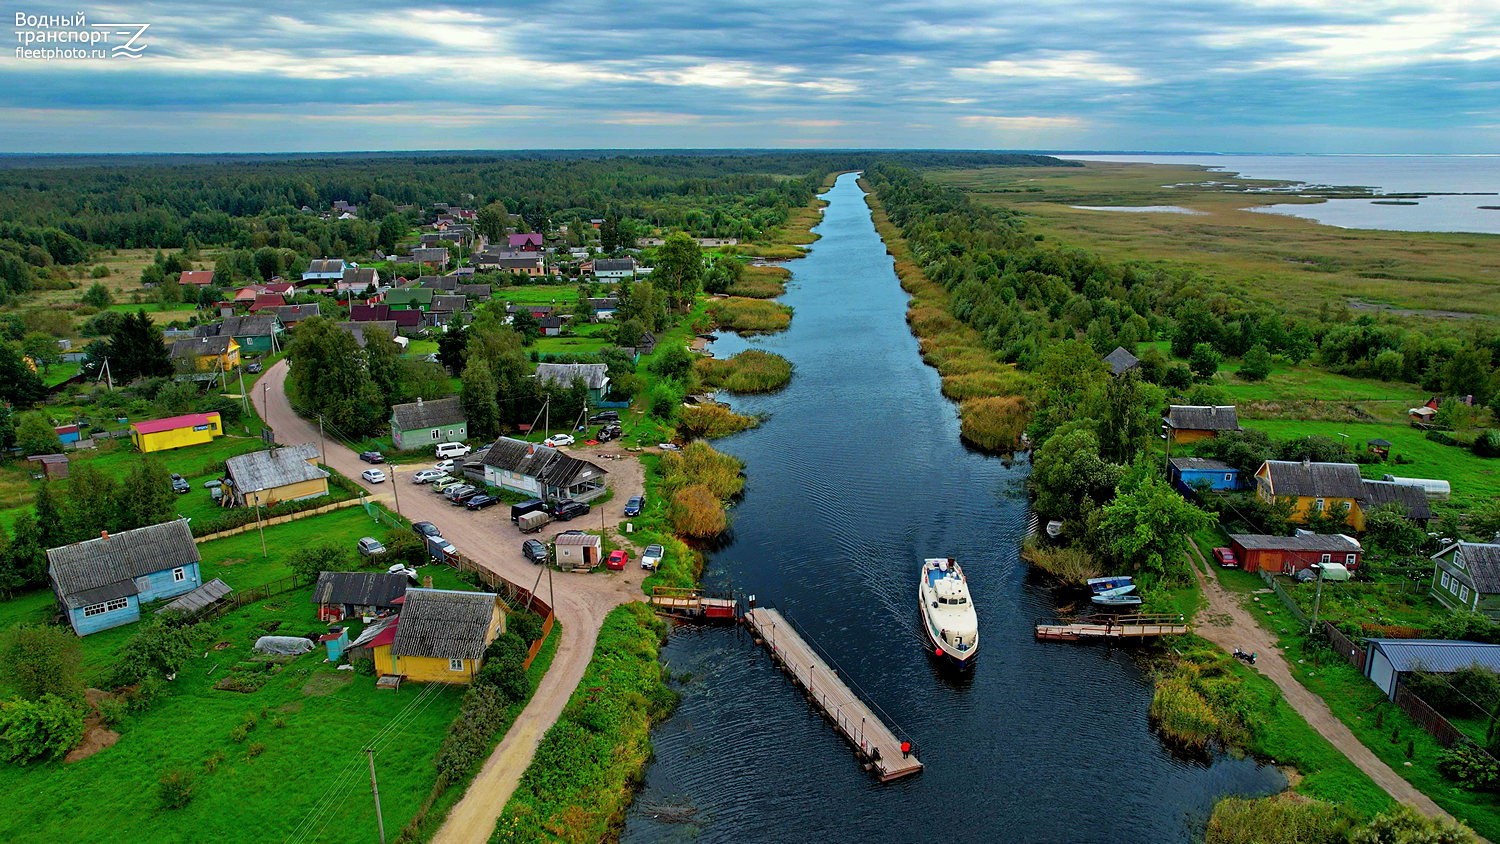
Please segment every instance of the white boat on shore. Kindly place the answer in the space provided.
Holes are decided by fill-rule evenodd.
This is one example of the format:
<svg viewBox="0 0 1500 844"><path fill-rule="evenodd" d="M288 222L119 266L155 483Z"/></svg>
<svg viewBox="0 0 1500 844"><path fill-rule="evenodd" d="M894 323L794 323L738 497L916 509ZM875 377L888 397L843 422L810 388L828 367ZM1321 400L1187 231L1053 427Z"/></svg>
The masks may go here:
<svg viewBox="0 0 1500 844"><path fill-rule="evenodd" d="M968 670L973 666L979 645L977 619L965 576L953 558L931 558L924 561L919 582L919 608L928 645L935 656L958 670Z"/></svg>

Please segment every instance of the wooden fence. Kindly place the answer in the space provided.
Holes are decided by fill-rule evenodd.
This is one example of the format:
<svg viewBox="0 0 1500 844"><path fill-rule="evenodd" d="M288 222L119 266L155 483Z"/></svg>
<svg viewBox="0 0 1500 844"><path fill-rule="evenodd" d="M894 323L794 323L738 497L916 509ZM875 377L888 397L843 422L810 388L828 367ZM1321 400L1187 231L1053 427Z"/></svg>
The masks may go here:
<svg viewBox="0 0 1500 844"><path fill-rule="evenodd" d="M329 504L316 508L264 519L257 522L253 521L241 526L194 538L196 543L200 543L232 536L258 529L258 527L267 527L287 523L292 521L362 504L360 499L354 498Z"/></svg>
<svg viewBox="0 0 1500 844"><path fill-rule="evenodd" d="M219 602L192 616L191 623L197 623L217 617L233 609L305 586L307 583L294 576L289 576L266 584L242 590L233 591Z"/></svg>
<svg viewBox="0 0 1500 844"><path fill-rule="evenodd" d="M1398 685L1394 702L1420 726L1428 732L1445 748L1450 748L1456 744L1472 744L1472 740L1423 700L1403 684ZM1481 748L1473 747L1476 752L1485 753Z"/></svg>
<svg viewBox="0 0 1500 844"><path fill-rule="evenodd" d="M1357 645L1340 631L1330 622L1325 621L1322 628L1330 641L1335 652L1348 661L1354 668L1363 672L1366 658L1366 651Z"/></svg>
<svg viewBox="0 0 1500 844"><path fill-rule="evenodd" d="M1310 620L1287 591L1277 581L1275 575L1263 569L1258 572L1264 580L1271 588L1290 612L1298 619L1305 629L1310 624Z"/></svg>

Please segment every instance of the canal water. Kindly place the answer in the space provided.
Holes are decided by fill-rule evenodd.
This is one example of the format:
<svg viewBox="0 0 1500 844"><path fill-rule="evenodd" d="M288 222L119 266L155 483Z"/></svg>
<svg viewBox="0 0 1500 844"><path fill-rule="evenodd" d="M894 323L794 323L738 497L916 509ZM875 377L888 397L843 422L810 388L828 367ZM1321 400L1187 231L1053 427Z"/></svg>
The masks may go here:
<svg viewBox="0 0 1500 844"><path fill-rule="evenodd" d="M1033 624L1055 609L1049 590L1029 579L1017 553L1028 515L1023 490L1028 465L968 451L959 441L955 406L940 395L937 373L924 365L904 321L906 300L853 175L843 175L826 195L829 203L810 254L789 264L793 274L783 301L796 309L789 331L746 341L726 335L713 348L721 358L749 345L783 354L796 366L791 384L777 394L733 399L737 411L767 415L762 427L715 443L748 463L746 495L732 510L732 533L710 559L704 585L750 592L788 614L913 742L927 769L917 776L882 785L861 769L845 744L744 633L735 629L682 627L662 652L682 695L680 707L652 736L656 755L622 833L625 842L902 841L1172 842L1199 839L1213 802L1223 794L1265 794L1285 786L1277 770L1243 759L1183 760L1166 751L1148 728L1149 683L1124 651L1033 641ZM915 594L919 561L930 556L956 556L966 569L979 613L982 647L971 679L955 682L934 670L919 639Z"/></svg>

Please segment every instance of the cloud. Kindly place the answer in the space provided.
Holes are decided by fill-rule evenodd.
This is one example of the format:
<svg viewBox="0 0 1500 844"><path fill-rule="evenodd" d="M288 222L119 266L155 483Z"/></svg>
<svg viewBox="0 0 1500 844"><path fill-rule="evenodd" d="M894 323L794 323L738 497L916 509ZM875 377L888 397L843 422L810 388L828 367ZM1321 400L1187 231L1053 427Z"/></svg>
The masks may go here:
<svg viewBox="0 0 1500 844"><path fill-rule="evenodd" d="M1113 85L1138 85L1145 81L1145 77L1134 69L1106 61L1101 55L1089 52L1051 54L1022 59L996 59L975 67L959 68L953 72L960 78L998 78L1030 80L1075 80L1080 82Z"/></svg>

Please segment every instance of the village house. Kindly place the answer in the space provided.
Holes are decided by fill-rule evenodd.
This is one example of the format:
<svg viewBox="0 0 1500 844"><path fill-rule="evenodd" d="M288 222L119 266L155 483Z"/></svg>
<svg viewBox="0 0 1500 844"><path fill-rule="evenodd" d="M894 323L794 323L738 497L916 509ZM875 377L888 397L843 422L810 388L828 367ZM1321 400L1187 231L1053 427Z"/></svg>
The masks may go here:
<svg viewBox="0 0 1500 844"><path fill-rule="evenodd" d="M1171 405L1163 421L1172 442L1186 444L1217 436L1220 432L1241 430L1237 420L1237 410L1235 406L1189 406Z"/></svg>
<svg viewBox="0 0 1500 844"><path fill-rule="evenodd" d="M471 302L487 300L492 297L492 292L491 287L487 284L459 284L455 292L464 296Z"/></svg>
<svg viewBox="0 0 1500 844"><path fill-rule="evenodd" d="M592 321L612 320L619 305L619 297L591 297L586 300L593 314Z"/></svg>
<svg viewBox="0 0 1500 844"><path fill-rule="evenodd" d="M1118 377L1129 371L1139 369L1140 361L1136 356L1122 347L1118 346L1104 358L1104 362L1110 367L1112 375Z"/></svg>
<svg viewBox="0 0 1500 844"><path fill-rule="evenodd" d="M255 299L248 308L248 313L258 313L269 310L273 312L286 304L284 296L278 293L262 293L257 295Z"/></svg>
<svg viewBox="0 0 1500 844"><path fill-rule="evenodd" d="M424 312L430 310L435 291L430 288L414 287L406 287L388 291L382 298L382 303L392 311L410 310Z"/></svg>
<svg viewBox="0 0 1500 844"><path fill-rule="evenodd" d="M200 586L199 553L185 518L121 532L47 550L48 576L59 605L77 635L82 636L139 620L141 605L190 592Z"/></svg>
<svg viewBox="0 0 1500 844"><path fill-rule="evenodd" d="M1500 621L1500 542L1480 543L1462 541L1453 543L1432 556L1435 566L1430 592L1442 604L1452 610L1462 609L1482 613L1492 620Z"/></svg>
<svg viewBox="0 0 1500 844"><path fill-rule="evenodd" d="M208 412L133 423L130 427L132 443L143 453L170 449L206 443L223 434L219 412Z"/></svg>
<svg viewBox="0 0 1500 844"><path fill-rule="evenodd" d="M417 247L411 251L411 262L419 263L429 267L442 268L446 267L449 261L449 250L445 247Z"/></svg>
<svg viewBox="0 0 1500 844"><path fill-rule="evenodd" d="M537 319L537 325L541 335L551 337L560 336L563 328L563 321L561 317L555 316L545 316Z"/></svg>
<svg viewBox="0 0 1500 844"><path fill-rule="evenodd" d="M1356 531L1364 531L1368 514L1383 504L1398 504L1404 509L1408 518L1423 522L1433 517L1422 488L1383 481L1363 480L1357 465L1346 463L1321 463L1273 460L1264 462L1255 474L1257 495L1269 504L1280 498L1292 499L1294 505L1289 519L1295 523L1306 523L1312 514L1326 512L1344 504L1348 509L1347 523Z"/></svg>
<svg viewBox="0 0 1500 844"><path fill-rule="evenodd" d="M278 346L284 330L274 313L226 316L221 322L198 326L194 333L200 337L229 336L239 345L241 355L270 353Z"/></svg>
<svg viewBox="0 0 1500 844"><path fill-rule="evenodd" d="M378 291L381 286L381 279L377 268L346 267L335 285L335 289L340 292L350 292L361 293L373 287Z"/></svg>
<svg viewBox="0 0 1500 844"><path fill-rule="evenodd" d="M557 568L565 571L590 570L603 564L602 541L600 536L589 534L563 534L556 537L554 544Z"/></svg>
<svg viewBox="0 0 1500 844"><path fill-rule="evenodd" d="M325 622L338 622L347 617L372 616L399 610L410 583L405 573L349 571L328 572L323 570L319 575L310 600L318 606L318 619Z"/></svg>
<svg viewBox="0 0 1500 844"><path fill-rule="evenodd" d="M505 631L505 613L498 594L418 588L407 588L398 619L368 644L378 673L417 682L470 683L481 668L485 650L494 639Z"/></svg>
<svg viewBox="0 0 1500 844"><path fill-rule="evenodd" d="M543 252L544 244L543 234L533 232L527 233L517 233L508 235L507 244L510 250L522 252Z"/></svg>
<svg viewBox="0 0 1500 844"><path fill-rule="evenodd" d="M309 261L307 268L301 275L301 282L306 283L325 282L331 286L342 280L347 266L343 259L330 259L322 258Z"/></svg>
<svg viewBox="0 0 1500 844"><path fill-rule="evenodd" d="M330 473L317 466L318 450L313 443L254 452L227 458L226 471L230 482L229 489L235 503L242 506L271 506L280 502L300 500L327 495Z"/></svg>
<svg viewBox="0 0 1500 844"><path fill-rule="evenodd" d="M306 318L320 316L320 305L316 303L309 304L285 305L276 309L277 320L285 327L289 329Z"/></svg>
<svg viewBox="0 0 1500 844"><path fill-rule="evenodd" d="M1358 568L1363 551L1359 541L1342 534L1317 534L1301 531L1296 536L1284 536L1253 534L1233 534L1229 536L1231 549L1246 572L1265 571L1290 575L1314 565L1326 563L1339 563L1352 571Z"/></svg>
<svg viewBox="0 0 1500 844"><path fill-rule="evenodd" d="M420 396L415 402L393 406L390 421L393 443L397 450L411 450L428 447L445 442L462 442L467 439L467 427L466 418L460 399L455 397L424 402Z"/></svg>
<svg viewBox="0 0 1500 844"><path fill-rule="evenodd" d="M369 341L370 337L377 333L383 335L394 342L402 342L406 338L397 338L398 322L393 320L371 320L358 322L348 321L339 323L339 327L353 337L360 348L364 348Z"/></svg>
<svg viewBox="0 0 1500 844"><path fill-rule="evenodd" d="M635 258L630 257L622 258L597 258L593 263L592 271L596 278L607 281L617 281L629 278L634 278L641 270Z"/></svg>
<svg viewBox="0 0 1500 844"><path fill-rule="evenodd" d="M173 342L170 356L178 373L209 373L233 370L240 366L240 346L232 337L227 336L183 338Z"/></svg>
<svg viewBox="0 0 1500 844"><path fill-rule="evenodd" d="M539 277L546 274L544 256L540 253L515 254L514 255L490 251L485 251L474 255L474 264L477 269L488 270L525 275L531 277Z"/></svg>
<svg viewBox="0 0 1500 844"><path fill-rule="evenodd" d="M417 279L416 286L443 292L455 292L459 283L458 277L449 275L423 275Z"/></svg>
<svg viewBox="0 0 1500 844"><path fill-rule="evenodd" d="M573 457L548 446L530 443L502 436L481 457L484 482L514 492L524 494L547 501L570 499L587 502L606 493L605 470L591 462Z"/></svg>
<svg viewBox="0 0 1500 844"><path fill-rule="evenodd" d="M1365 639L1366 648L1364 674L1394 701L1404 676L1414 672L1446 674L1476 665L1500 673L1500 645L1463 641L1415 639Z"/></svg>
<svg viewBox="0 0 1500 844"><path fill-rule="evenodd" d="M184 285L191 285L197 287L205 287L213 284L215 275L215 271L211 270L191 270L182 272L179 277L179 284Z"/></svg>
<svg viewBox="0 0 1500 844"><path fill-rule="evenodd" d="M545 387L569 389L575 381L580 381L587 387L590 406L597 406L608 392L610 380L607 373L608 367L604 363L578 364L541 363L537 365L535 376L538 382Z"/></svg>
<svg viewBox="0 0 1500 844"><path fill-rule="evenodd" d="M70 473L69 459L65 454L55 453L51 454L32 455L26 458L28 462L35 464L33 478L51 480L68 478Z"/></svg>
<svg viewBox="0 0 1500 844"><path fill-rule="evenodd" d="M1213 459L1193 457L1179 457L1170 459L1170 479L1174 486L1185 495L1202 488L1214 491L1234 491L1240 488L1238 472L1226 463Z"/></svg>

